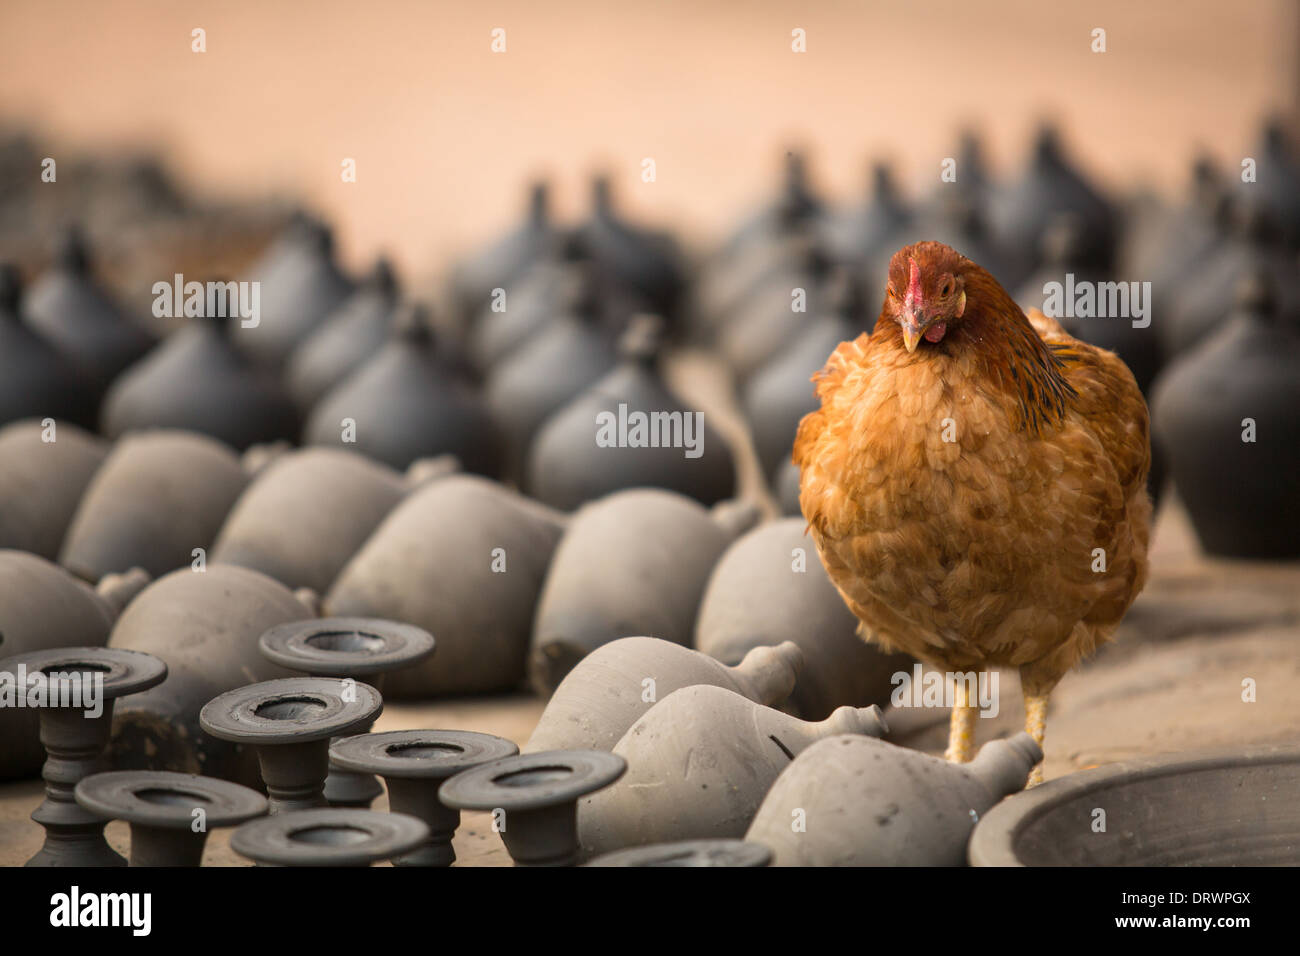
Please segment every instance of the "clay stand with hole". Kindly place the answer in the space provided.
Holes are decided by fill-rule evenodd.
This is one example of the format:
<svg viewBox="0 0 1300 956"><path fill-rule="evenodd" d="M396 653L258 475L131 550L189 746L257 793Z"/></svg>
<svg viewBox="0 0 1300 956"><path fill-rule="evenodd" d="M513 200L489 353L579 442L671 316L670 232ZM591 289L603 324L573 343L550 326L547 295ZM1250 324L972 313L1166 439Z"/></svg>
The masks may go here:
<svg viewBox="0 0 1300 956"><path fill-rule="evenodd" d="M289 812L252 821L243 825L231 835L231 849L263 866L363 867L410 852L428 838L428 827L421 821L408 815L347 808L319 808Z"/></svg>
<svg viewBox="0 0 1300 956"><path fill-rule="evenodd" d="M547 751L502 759L459 774L446 782L439 791L440 802L450 808L490 811L503 817L493 820L514 862L520 866L566 866L578 863L577 800L616 781L627 770L627 762L616 754L593 750Z"/></svg>
<svg viewBox="0 0 1300 956"><path fill-rule="evenodd" d="M267 798L247 787L220 779L165 771L117 771L90 775L77 784L74 797L82 808L105 818L128 821L131 833L129 865L133 867L199 866L208 833L212 828L234 826L267 813Z"/></svg>
<svg viewBox="0 0 1300 956"><path fill-rule="evenodd" d="M324 784L328 769L328 742L331 737L350 734L369 726L382 710L382 698L372 686L326 678L287 678L248 685L222 694L204 706L199 716L203 730L215 737L255 748L262 776L270 797L270 814L325 806Z"/></svg>
<svg viewBox="0 0 1300 956"><path fill-rule="evenodd" d="M37 688L32 675L41 674L46 695L40 706L40 738L48 756L41 771L45 782L45 799L30 816L46 830L43 848L25 864L29 866L124 866L126 861L110 848L102 833L107 821L77 805L74 788L84 778L97 771L112 731L113 706L117 698L153 687L165 679L168 667L158 658L141 652L97 647L73 647L41 651L0 661L0 673L6 674L15 692L32 701ZM54 706L56 694L68 706ZM65 680L49 678L58 674L69 675ZM91 681L89 693L83 683L88 676Z"/></svg>
<svg viewBox="0 0 1300 956"><path fill-rule="evenodd" d="M600 856L584 865L590 867L766 867L771 863L772 851L762 844L736 839L706 839L655 844L618 851Z"/></svg>
<svg viewBox="0 0 1300 956"><path fill-rule="evenodd" d="M435 640L428 632L410 625L377 619L359 618L323 618L282 624L268 630L259 638L259 651L271 662L315 677L332 678L368 679L372 687L380 690L385 672L418 663L434 652ZM383 790L373 775L330 768L325 785L324 798L333 806L367 808ZM369 732L369 724L361 730Z"/></svg>
<svg viewBox="0 0 1300 956"><path fill-rule="evenodd" d="M387 785L390 811L411 815L425 822L430 828L429 838L416 851L393 859L393 866L447 867L455 861L452 839L460 821L460 812L439 802L438 791L444 781L471 768L517 754L519 749L513 742L488 734L449 730L415 730L359 735L335 741L330 750L332 779L336 767L359 774L378 773Z"/></svg>

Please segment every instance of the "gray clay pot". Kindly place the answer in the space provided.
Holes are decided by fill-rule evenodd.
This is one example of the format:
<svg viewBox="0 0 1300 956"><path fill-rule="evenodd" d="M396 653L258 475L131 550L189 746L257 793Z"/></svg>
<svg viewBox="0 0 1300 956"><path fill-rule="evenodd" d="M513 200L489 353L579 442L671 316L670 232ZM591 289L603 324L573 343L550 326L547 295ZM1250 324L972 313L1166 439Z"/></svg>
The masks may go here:
<svg viewBox="0 0 1300 956"><path fill-rule="evenodd" d="M701 685L681 689L665 697L635 722L612 751L628 761L629 771L614 785L579 802L579 829L582 846L587 853L603 853L631 846L682 840L742 837L772 784L801 751L823 738L848 734L882 735L886 730L878 708L841 708L826 720L814 724L757 704L723 688Z"/></svg>
<svg viewBox="0 0 1300 956"><path fill-rule="evenodd" d="M1300 749L1292 745L1257 745L1224 751L1162 755L1117 763L1053 780L1001 802L978 823L969 845L969 860L975 866L1300 866L1300 804L1294 798L1300 790ZM1095 825L1104 809L1104 831Z"/></svg>
<svg viewBox="0 0 1300 956"><path fill-rule="evenodd" d="M104 646L118 613L119 607L56 565L35 555L13 550L0 550L0 657L10 657L38 651L73 646ZM37 710L0 707L0 780L36 776L46 756L39 737Z"/></svg>
<svg viewBox="0 0 1300 956"><path fill-rule="evenodd" d="M842 736L823 740L803 752L782 773L770 789L745 837L773 848L776 866L959 866L965 862L967 842L978 819L1003 798L1024 788L1030 769L1042 759L1042 752L1027 733L985 744L970 763L958 764L871 738Z"/></svg>
<svg viewBox="0 0 1300 956"><path fill-rule="evenodd" d="M387 676L384 693L394 698L511 690L522 682L534 609L546 570L563 528L563 516L488 480L472 476L456 476L433 482L406 497L387 517L343 569L325 599L325 611L332 616L377 617L419 625L437 638L437 654L426 662Z"/></svg>
<svg viewBox="0 0 1300 956"><path fill-rule="evenodd" d="M528 673L534 689L549 694L584 656L604 644L629 635L648 635L686 646L691 643L693 623L710 569L736 534L746 529L733 523L753 522L757 512L720 511L715 514L682 495L651 489L637 489L616 493L586 506L575 515L555 555L536 611Z"/></svg>
<svg viewBox="0 0 1300 956"><path fill-rule="evenodd" d="M210 547L223 521L249 480L239 459L228 447L211 438L187 432L161 430L121 438L85 491L61 548L59 563L88 581L98 581L103 575L140 566L156 577L194 561L193 549Z"/></svg>
<svg viewBox="0 0 1300 956"><path fill-rule="evenodd" d="M249 786L261 786L255 752L209 736L200 728L199 717L202 707L218 695L251 683L292 676L294 672L269 662L259 651L258 639L269 628L312 615L287 587L258 572L230 565L210 564L204 572L180 569L153 583L131 602L114 627L108 643L111 647L145 651L163 659L169 668L166 680L150 690L119 701L114 716L114 734L109 753L113 769L167 770L203 774L234 780Z"/></svg>
<svg viewBox="0 0 1300 956"><path fill-rule="evenodd" d="M327 448L307 448L281 456L260 473L238 499L221 528L212 551L212 560L260 570L291 588L308 587L322 594L328 590L341 569L403 496L408 488L401 474L351 451Z"/></svg>
<svg viewBox="0 0 1300 956"><path fill-rule="evenodd" d="M721 556L708 581L695 628L695 648L724 662L734 664L757 647L791 641L802 650L805 662L790 699L790 710L807 719L820 720L840 706L884 705L890 697L892 674L912 667L909 655L884 653L858 636L858 623L830 582L811 538L805 535L806 521L802 517L779 520L762 526L741 537Z"/></svg>
<svg viewBox="0 0 1300 956"><path fill-rule="evenodd" d="M553 694L523 752L572 749L612 750L622 736L656 701L683 687L704 684L722 687L763 705L780 706L788 697L802 665L802 654L794 644L755 648L733 667L674 643L650 637L626 637L597 648L568 673Z"/></svg>
<svg viewBox="0 0 1300 956"><path fill-rule="evenodd" d="M42 436L49 433L39 420L13 423L0 429L0 501L22 504L0 508L0 546L31 552L52 560L56 557L81 498L109 451L108 443L68 423L55 423L52 442L43 441Z"/></svg>

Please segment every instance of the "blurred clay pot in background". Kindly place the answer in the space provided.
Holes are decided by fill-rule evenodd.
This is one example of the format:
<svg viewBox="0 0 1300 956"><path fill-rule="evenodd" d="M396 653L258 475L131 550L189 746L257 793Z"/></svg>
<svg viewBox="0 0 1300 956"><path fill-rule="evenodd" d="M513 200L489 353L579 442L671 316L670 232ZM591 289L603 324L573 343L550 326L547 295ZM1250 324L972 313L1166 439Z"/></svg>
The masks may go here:
<svg viewBox="0 0 1300 956"><path fill-rule="evenodd" d="M689 647L697 610L710 569L731 540L757 520L757 509L728 507L713 513L682 495L654 489L637 489L613 494L576 512L553 558L537 608L529 664L529 679L538 693L549 694L585 655L612 641L631 635L649 635Z"/></svg>
<svg viewBox="0 0 1300 956"><path fill-rule="evenodd" d="M195 560L194 548L209 549L224 519L250 479L239 459L228 447L209 437L186 432L162 430L125 436L117 442L83 494L60 551L59 563L87 581L97 581L106 574L140 566L156 577Z"/></svg>
<svg viewBox="0 0 1300 956"><path fill-rule="evenodd" d="M39 421L21 421L0 428L0 501L21 504L0 508L0 547L27 551L52 560L57 558L63 540L85 490L111 449L107 443L69 423L44 425Z"/></svg>
<svg viewBox="0 0 1300 956"><path fill-rule="evenodd" d="M768 523L740 537L721 555L708 580L695 628L695 648L726 663L737 663L758 647L792 642L801 649L805 663L790 698L791 710L806 719L821 720L838 707L888 703L894 672L910 670L913 661L908 655L884 653L858 636L858 623L828 578L801 516Z"/></svg>
<svg viewBox="0 0 1300 956"><path fill-rule="evenodd" d="M385 693L401 698L511 690L522 683L535 604L552 554L564 527L564 516L487 480L470 475L440 479L408 495L384 520L338 575L324 602L330 616L377 617L409 623L429 631L437 640L437 655L414 667L392 673L386 678Z"/></svg>
<svg viewBox="0 0 1300 956"><path fill-rule="evenodd" d="M776 866L959 866L965 863L967 842L978 819L1004 797L1023 789L1031 768L1042 759L1042 752L1027 733L985 744L970 763L959 764L864 736L839 736L817 742L795 758L772 785L744 838L771 847Z"/></svg>
<svg viewBox="0 0 1300 956"><path fill-rule="evenodd" d="M752 649L735 667L727 666L708 656L671 642L649 637L626 637L605 644L582 659L565 677L551 697L524 751L529 752L570 749L612 750L624 733L658 700L683 687L705 684L722 687L759 704L778 707L789 697L803 662L802 652L792 643Z"/></svg>
<svg viewBox="0 0 1300 956"><path fill-rule="evenodd" d="M610 788L583 799L579 805L579 833L585 852L598 853L655 842L743 836L768 790L797 754L824 737L847 734L881 735L886 730L878 708L842 708L820 723L809 723L757 704L723 688L701 685L681 689L667 696L636 721L612 751L628 760L628 773Z"/></svg>
<svg viewBox="0 0 1300 956"><path fill-rule="evenodd" d="M113 769L169 770L210 775L261 787L255 752L212 737L201 729L198 717L203 706L218 695L250 683L290 676L294 673L267 661L258 650L260 634L276 625L313 616L287 587L258 572L227 565L209 565L205 572L180 569L156 581L131 602L112 630L108 646L149 652L167 663L168 677L155 688L119 700L114 715L114 733L109 752Z"/></svg>

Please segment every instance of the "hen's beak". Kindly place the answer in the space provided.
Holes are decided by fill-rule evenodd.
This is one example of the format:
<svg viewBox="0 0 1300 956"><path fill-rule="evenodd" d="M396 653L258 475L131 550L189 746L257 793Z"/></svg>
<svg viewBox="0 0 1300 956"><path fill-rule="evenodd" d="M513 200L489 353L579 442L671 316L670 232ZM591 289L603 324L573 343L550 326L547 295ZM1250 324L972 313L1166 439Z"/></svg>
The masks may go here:
<svg viewBox="0 0 1300 956"><path fill-rule="evenodd" d="M901 324L904 343L909 354L914 352L925 330L925 325L909 316Z"/></svg>

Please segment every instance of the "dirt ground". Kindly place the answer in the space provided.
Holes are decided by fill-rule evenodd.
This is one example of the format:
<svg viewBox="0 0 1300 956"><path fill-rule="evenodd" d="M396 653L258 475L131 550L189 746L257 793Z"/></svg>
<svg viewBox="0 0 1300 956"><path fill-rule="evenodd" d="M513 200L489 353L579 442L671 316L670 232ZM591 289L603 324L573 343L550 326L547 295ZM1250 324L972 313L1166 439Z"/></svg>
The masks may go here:
<svg viewBox="0 0 1300 956"><path fill-rule="evenodd" d="M1049 716L1045 776L1050 779L1081 769L1141 755L1295 740L1300 734L1300 566L1211 561L1201 556L1183 510L1171 499L1160 512L1153 549L1152 579L1124 623L1119 639L1063 681L1053 699ZM388 704L375 729L452 728L490 732L524 743L540 715L544 703L535 697L519 695L418 704ZM0 786L0 865L19 865L40 848L42 830L27 818L41 798L39 780ZM498 836L490 831L488 814L466 813L454 843L460 865L494 866L511 864ZM933 710L891 711L898 742L941 754L946 737L946 712ZM1000 714L978 722L979 743L1018 729L1024 717L1014 673L1002 674ZM228 849L228 830L210 836L204 865L246 865ZM107 829L110 844L124 853L128 845L127 826L113 822ZM1256 682L1256 701L1244 703L1241 686L1248 677ZM380 797L374 808L386 809L386 798Z"/></svg>

